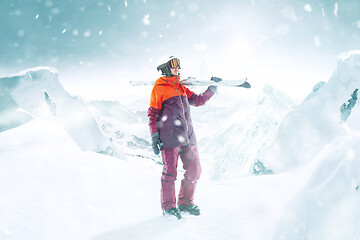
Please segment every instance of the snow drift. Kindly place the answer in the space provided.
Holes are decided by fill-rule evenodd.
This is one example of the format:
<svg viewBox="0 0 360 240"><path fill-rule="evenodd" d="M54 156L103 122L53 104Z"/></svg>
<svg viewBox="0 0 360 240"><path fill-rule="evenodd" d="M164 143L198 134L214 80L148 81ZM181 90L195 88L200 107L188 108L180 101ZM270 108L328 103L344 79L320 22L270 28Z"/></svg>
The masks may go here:
<svg viewBox="0 0 360 240"><path fill-rule="evenodd" d="M354 51L343 55L339 58L337 69L327 84L317 84L313 92L298 106L284 118L270 145L260 152L257 157L262 162L269 168L277 172L285 171L310 162L328 144L337 137L344 136L350 132L356 132L360 130L359 120L360 118L360 107L354 103L356 101L354 95L360 87L360 51ZM344 119L344 103L347 107L352 102L352 109L348 108L346 113L348 116Z"/></svg>
<svg viewBox="0 0 360 240"><path fill-rule="evenodd" d="M306 239L310 240L314 239L360 239L360 208L359 204L360 200L360 151L359 147L360 143L360 132L343 137L337 138L324 148L307 168L307 172L313 176L307 184L289 203L285 210L285 213L278 224L274 239Z"/></svg>
<svg viewBox="0 0 360 240"><path fill-rule="evenodd" d="M103 134L92 114L86 108L82 103L65 91L59 80L58 75L55 69L50 67L40 67L27 70L13 76L4 78L0 78L0 115L2 120L0 122L0 130L3 131L20 125L26 122L32 118L39 118L47 121L59 123L78 145L84 150L89 150L97 152L104 152L109 151L110 142Z"/></svg>

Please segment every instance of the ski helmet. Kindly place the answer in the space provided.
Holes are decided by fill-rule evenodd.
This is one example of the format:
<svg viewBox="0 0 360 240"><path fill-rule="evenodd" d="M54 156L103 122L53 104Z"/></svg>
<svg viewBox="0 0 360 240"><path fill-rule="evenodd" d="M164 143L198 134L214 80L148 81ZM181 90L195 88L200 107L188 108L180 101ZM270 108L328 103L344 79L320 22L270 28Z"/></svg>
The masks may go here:
<svg viewBox="0 0 360 240"><path fill-rule="evenodd" d="M160 69L162 73L162 75L168 76L172 76L171 71L170 69L173 68L179 67L179 69L181 69L180 64L180 59L177 58L171 55L170 60L167 61L167 62L160 65L157 68L158 72Z"/></svg>

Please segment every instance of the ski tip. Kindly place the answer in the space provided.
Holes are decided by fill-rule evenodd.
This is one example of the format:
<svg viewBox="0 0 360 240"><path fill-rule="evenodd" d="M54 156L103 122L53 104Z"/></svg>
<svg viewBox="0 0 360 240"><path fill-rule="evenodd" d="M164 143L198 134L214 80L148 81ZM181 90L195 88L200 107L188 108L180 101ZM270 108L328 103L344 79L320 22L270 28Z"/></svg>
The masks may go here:
<svg viewBox="0 0 360 240"><path fill-rule="evenodd" d="M244 84L239 85L240 87L247 88L251 88L251 84L247 82L242 83Z"/></svg>

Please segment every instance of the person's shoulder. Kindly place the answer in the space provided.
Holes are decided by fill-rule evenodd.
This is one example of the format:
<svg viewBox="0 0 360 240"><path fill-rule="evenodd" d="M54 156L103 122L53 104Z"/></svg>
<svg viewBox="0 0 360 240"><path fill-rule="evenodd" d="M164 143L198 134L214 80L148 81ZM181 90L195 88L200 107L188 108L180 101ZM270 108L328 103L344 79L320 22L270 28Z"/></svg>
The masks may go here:
<svg viewBox="0 0 360 240"><path fill-rule="evenodd" d="M155 82L154 87L163 86L165 86L167 83L168 82L165 77L162 77L158 78Z"/></svg>
<svg viewBox="0 0 360 240"><path fill-rule="evenodd" d="M162 77L158 78L155 82L155 85L160 84L163 82L164 82L164 78Z"/></svg>

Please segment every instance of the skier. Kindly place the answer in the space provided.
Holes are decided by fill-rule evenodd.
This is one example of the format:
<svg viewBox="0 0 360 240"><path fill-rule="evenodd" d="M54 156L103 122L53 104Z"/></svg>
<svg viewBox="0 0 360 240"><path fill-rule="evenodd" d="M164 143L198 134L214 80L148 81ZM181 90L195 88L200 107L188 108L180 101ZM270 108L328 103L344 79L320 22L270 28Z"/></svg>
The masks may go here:
<svg viewBox="0 0 360 240"><path fill-rule="evenodd" d="M217 87L212 85L203 93L198 95L187 88L179 84L180 76L179 77L180 62L179 58L171 57L169 61L157 67L157 71L161 70L163 76L158 79L155 83L151 94L150 105L148 111L150 132L152 139L152 147L155 154L161 153L163 164L163 170L161 180L161 205L164 215L172 215L181 220L181 211L194 215L200 215L200 211L197 205L194 204L194 194L197 182L201 173L201 168L195 135L191 121L189 105L198 106L204 105L216 92ZM183 167L185 171L178 197L178 208L176 208L175 186L175 182L177 175L177 166L179 155L183 163ZM213 81L221 81L221 79L212 77Z"/></svg>

